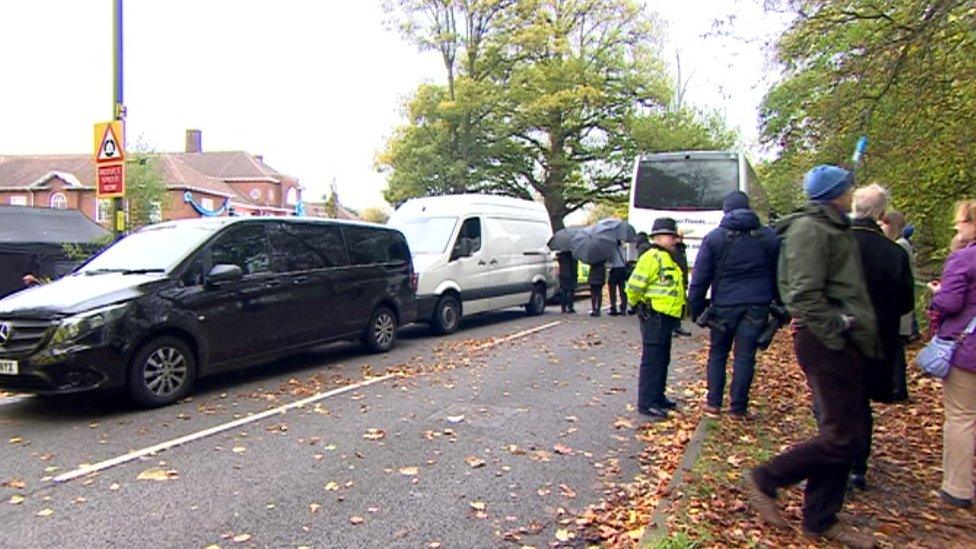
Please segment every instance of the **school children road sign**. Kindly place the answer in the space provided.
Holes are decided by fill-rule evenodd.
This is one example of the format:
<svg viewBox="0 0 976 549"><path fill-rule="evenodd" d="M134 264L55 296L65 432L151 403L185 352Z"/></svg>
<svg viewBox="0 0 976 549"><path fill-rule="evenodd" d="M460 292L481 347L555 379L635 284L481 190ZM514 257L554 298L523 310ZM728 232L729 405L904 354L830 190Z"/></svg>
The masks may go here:
<svg viewBox="0 0 976 549"><path fill-rule="evenodd" d="M124 164L125 160L124 143L124 127L122 121L111 121L113 122L96 123L94 134L94 159L96 167L96 194L98 198L107 198L124 196L125 190Z"/></svg>

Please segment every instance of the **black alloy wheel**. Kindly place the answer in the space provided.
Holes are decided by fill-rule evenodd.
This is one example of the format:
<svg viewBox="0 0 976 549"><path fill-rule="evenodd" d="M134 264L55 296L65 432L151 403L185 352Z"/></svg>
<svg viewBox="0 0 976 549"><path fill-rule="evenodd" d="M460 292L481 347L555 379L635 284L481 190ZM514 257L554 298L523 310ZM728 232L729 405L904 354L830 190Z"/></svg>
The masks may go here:
<svg viewBox="0 0 976 549"><path fill-rule="evenodd" d="M163 336L151 340L142 346L134 356L129 368L128 377L128 395L135 403L147 407L157 407L171 404L188 395L192 388L196 375L196 360L190 347L181 339L170 336Z"/></svg>

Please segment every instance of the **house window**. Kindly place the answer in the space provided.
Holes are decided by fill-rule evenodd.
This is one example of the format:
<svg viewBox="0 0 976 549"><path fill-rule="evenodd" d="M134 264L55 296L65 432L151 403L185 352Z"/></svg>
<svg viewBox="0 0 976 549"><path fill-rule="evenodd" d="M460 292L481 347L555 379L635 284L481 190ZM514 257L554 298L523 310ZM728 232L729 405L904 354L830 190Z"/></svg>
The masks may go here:
<svg viewBox="0 0 976 549"><path fill-rule="evenodd" d="M23 195L13 195L9 197L9 204L17 206L27 206L27 197Z"/></svg>
<svg viewBox="0 0 976 549"><path fill-rule="evenodd" d="M106 223L110 222L113 208L111 199L96 199L96 221L99 223Z"/></svg>
<svg viewBox="0 0 976 549"><path fill-rule="evenodd" d="M53 209L60 209L62 210L67 208L67 199L64 194L59 192L52 195L50 199L50 207Z"/></svg>
<svg viewBox="0 0 976 549"><path fill-rule="evenodd" d="M275 195L274 190L269 188L267 194L269 203L273 203L275 199Z"/></svg>
<svg viewBox="0 0 976 549"><path fill-rule="evenodd" d="M205 198L201 198L201 207L206 210L211 210L211 212L214 208L214 204L213 199L204 197Z"/></svg>
<svg viewBox="0 0 976 549"><path fill-rule="evenodd" d="M298 197L297 188L292 187L288 189L286 196L286 203L291 206L297 205L298 201Z"/></svg>

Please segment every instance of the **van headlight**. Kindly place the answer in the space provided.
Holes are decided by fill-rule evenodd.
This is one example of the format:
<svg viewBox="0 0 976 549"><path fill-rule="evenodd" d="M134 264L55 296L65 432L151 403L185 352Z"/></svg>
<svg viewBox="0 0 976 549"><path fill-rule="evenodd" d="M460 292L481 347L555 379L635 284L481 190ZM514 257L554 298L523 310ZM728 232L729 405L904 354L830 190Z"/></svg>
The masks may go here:
<svg viewBox="0 0 976 549"><path fill-rule="evenodd" d="M56 329L51 341L52 346L61 345L79 340L101 329L106 325L121 317L127 304L117 304L96 309L68 317L62 320Z"/></svg>

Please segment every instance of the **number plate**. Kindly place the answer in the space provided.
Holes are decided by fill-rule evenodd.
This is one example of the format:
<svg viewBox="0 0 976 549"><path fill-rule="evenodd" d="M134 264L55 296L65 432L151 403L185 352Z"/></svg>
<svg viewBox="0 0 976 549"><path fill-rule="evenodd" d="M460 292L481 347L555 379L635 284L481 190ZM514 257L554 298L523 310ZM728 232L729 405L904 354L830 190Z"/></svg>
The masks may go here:
<svg viewBox="0 0 976 549"><path fill-rule="evenodd" d="M16 375L19 373L18 362L14 360L6 360L0 359L0 374L7 375Z"/></svg>

